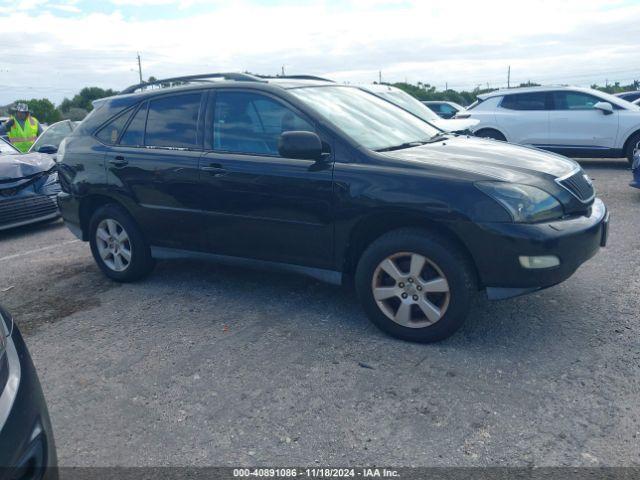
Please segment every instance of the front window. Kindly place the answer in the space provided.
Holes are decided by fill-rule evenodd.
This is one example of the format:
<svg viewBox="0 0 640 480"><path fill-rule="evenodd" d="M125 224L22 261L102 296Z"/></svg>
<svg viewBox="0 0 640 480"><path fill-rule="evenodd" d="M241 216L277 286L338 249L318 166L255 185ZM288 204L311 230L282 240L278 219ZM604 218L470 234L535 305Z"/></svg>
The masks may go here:
<svg viewBox="0 0 640 480"><path fill-rule="evenodd" d="M341 86L329 87L306 87L288 90L295 96L329 120L344 133L360 145L372 150L386 150L407 147L428 142L442 132L413 115L382 99L353 87Z"/></svg>
<svg viewBox="0 0 640 480"><path fill-rule="evenodd" d="M278 156L278 141L282 133L290 131L314 131L314 127L290 108L267 96L248 92L222 91L216 95L213 128L213 144L215 150L259 155Z"/></svg>
<svg viewBox="0 0 640 480"><path fill-rule="evenodd" d="M39 148L45 145L50 145L58 148L63 139L72 133L74 126L70 120L65 120L52 125L47 129L41 135L32 146L30 150L37 152Z"/></svg>
<svg viewBox="0 0 640 480"><path fill-rule="evenodd" d="M500 107L506 109L514 110L537 111L541 111L548 110L547 105L547 92L529 92L531 93L512 94L506 95L502 100Z"/></svg>

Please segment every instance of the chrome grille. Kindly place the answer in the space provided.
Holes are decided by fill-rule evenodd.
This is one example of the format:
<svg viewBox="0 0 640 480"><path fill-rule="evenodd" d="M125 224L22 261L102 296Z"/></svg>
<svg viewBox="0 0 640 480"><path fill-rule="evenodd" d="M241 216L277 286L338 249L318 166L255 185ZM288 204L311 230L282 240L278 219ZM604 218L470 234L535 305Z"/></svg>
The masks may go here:
<svg viewBox="0 0 640 480"><path fill-rule="evenodd" d="M568 176L556 179L557 183L564 188L581 201L586 203L592 200L595 195L595 190L588 176L582 169L579 169Z"/></svg>
<svg viewBox="0 0 640 480"><path fill-rule="evenodd" d="M0 197L0 227L8 225L46 217L56 213L57 207L55 200L44 195L34 195L7 200Z"/></svg>

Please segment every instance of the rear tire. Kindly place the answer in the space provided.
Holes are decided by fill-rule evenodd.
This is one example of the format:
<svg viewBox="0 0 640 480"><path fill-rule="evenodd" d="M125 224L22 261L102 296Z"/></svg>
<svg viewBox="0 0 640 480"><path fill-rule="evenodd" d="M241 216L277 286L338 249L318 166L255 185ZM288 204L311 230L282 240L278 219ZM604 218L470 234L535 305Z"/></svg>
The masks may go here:
<svg viewBox="0 0 640 480"><path fill-rule="evenodd" d="M501 141L506 141L506 137L503 134L496 130L492 129L482 129L475 133L476 136L482 138L489 138Z"/></svg>
<svg viewBox="0 0 640 480"><path fill-rule="evenodd" d="M118 282L130 282L143 278L153 270L155 262L151 255L149 246L136 223L125 210L114 204L108 204L98 208L91 218L89 229L90 245L93 256L97 264L106 276Z"/></svg>
<svg viewBox="0 0 640 480"><path fill-rule="evenodd" d="M454 334L463 324L477 290L474 270L467 257L456 245L441 236L425 230L403 229L387 233L372 243L360 257L355 276L355 285L359 299L370 320L383 331L402 340L426 343L440 341Z"/></svg>
<svg viewBox="0 0 640 480"><path fill-rule="evenodd" d="M631 136L627 143L627 147L625 153L625 155L630 165L632 165L634 160L633 156L636 149L640 149L640 131Z"/></svg>

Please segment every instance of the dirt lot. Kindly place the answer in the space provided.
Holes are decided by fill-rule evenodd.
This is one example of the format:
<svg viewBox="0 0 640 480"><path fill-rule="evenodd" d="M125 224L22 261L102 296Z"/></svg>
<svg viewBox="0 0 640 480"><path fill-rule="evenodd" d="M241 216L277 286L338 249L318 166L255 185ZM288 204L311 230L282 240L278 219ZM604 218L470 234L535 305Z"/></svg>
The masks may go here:
<svg viewBox="0 0 640 480"><path fill-rule="evenodd" d="M436 345L412 345L385 336L368 323L351 293L301 277L181 261L160 263L154 274L142 283L119 285L104 278L94 264L87 245L74 239L61 222L0 233L0 301L14 314L28 342L48 399L61 465L423 465L640 465L640 192L629 187L630 173L624 162L586 160L585 165L612 214L610 244L565 283L534 295L498 302L483 301L456 337Z"/></svg>

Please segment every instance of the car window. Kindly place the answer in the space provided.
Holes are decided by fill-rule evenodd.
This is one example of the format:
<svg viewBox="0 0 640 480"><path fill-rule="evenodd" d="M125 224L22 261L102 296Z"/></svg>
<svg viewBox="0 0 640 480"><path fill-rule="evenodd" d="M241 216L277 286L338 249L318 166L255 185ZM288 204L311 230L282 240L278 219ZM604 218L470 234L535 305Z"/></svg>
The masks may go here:
<svg viewBox="0 0 640 480"><path fill-rule="evenodd" d="M99 130L96 135L99 140L104 143L110 145L116 144L120 135L121 135L131 114L131 110L128 110L119 115L105 126Z"/></svg>
<svg viewBox="0 0 640 480"><path fill-rule="evenodd" d="M289 92L326 118L345 134L358 144L372 150L383 150L399 148L408 148L419 142L427 142L442 132L408 112L393 105L388 102L355 87L343 86L323 86L290 89Z"/></svg>
<svg viewBox="0 0 640 480"><path fill-rule="evenodd" d="M125 146L144 146L144 135L147 116L148 102L145 102L137 111L129 124L119 143Z"/></svg>
<svg viewBox="0 0 640 480"><path fill-rule="evenodd" d="M582 92L562 91L553 92L554 110L592 110L594 105L602 100L594 96Z"/></svg>
<svg viewBox="0 0 640 480"><path fill-rule="evenodd" d="M442 112L442 109L440 104L428 104L427 106L435 112L440 113Z"/></svg>
<svg viewBox="0 0 640 480"><path fill-rule="evenodd" d="M163 97L150 101L146 126L145 145L150 146L184 148L193 148L198 147L197 130L198 118L202 94L197 92Z"/></svg>
<svg viewBox="0 0 640 480"><path fill-rule="evenodd" d="M74 127L73 122L66 120L54 124L47 128L33 144L30 150L37 152L40 147L46 145L51 145L57 148L65 137L66 137L73 131Z"/></svg>
<svg viewBox="0 0 640 480"><path fill-rule="evenodd" d="M453 113L457 113L457 110L453 107L451 105L445 104L441 104L440 107L440 112L446 113L449 114Z"/></svg>
<svg viewBox="0 0 640 480"><path fill-rule="evenodd" d="M271 155L278 155L278 141L281 134L287 131L308 131L313 132L315 130L311 124L284 104L264 95L245 92L229 92L223 91L216 94L213 128L213 144L215 150L241 153Z"/></svg>
<svg viewBox="0 0 640 480"><path fill-rule="evenodd" d="M513 110L538 110L536 111L546 110L546 102L547 92L535 92L533 93L527 93L506 95L502 100L500 106L503 108Z"/></svg>

